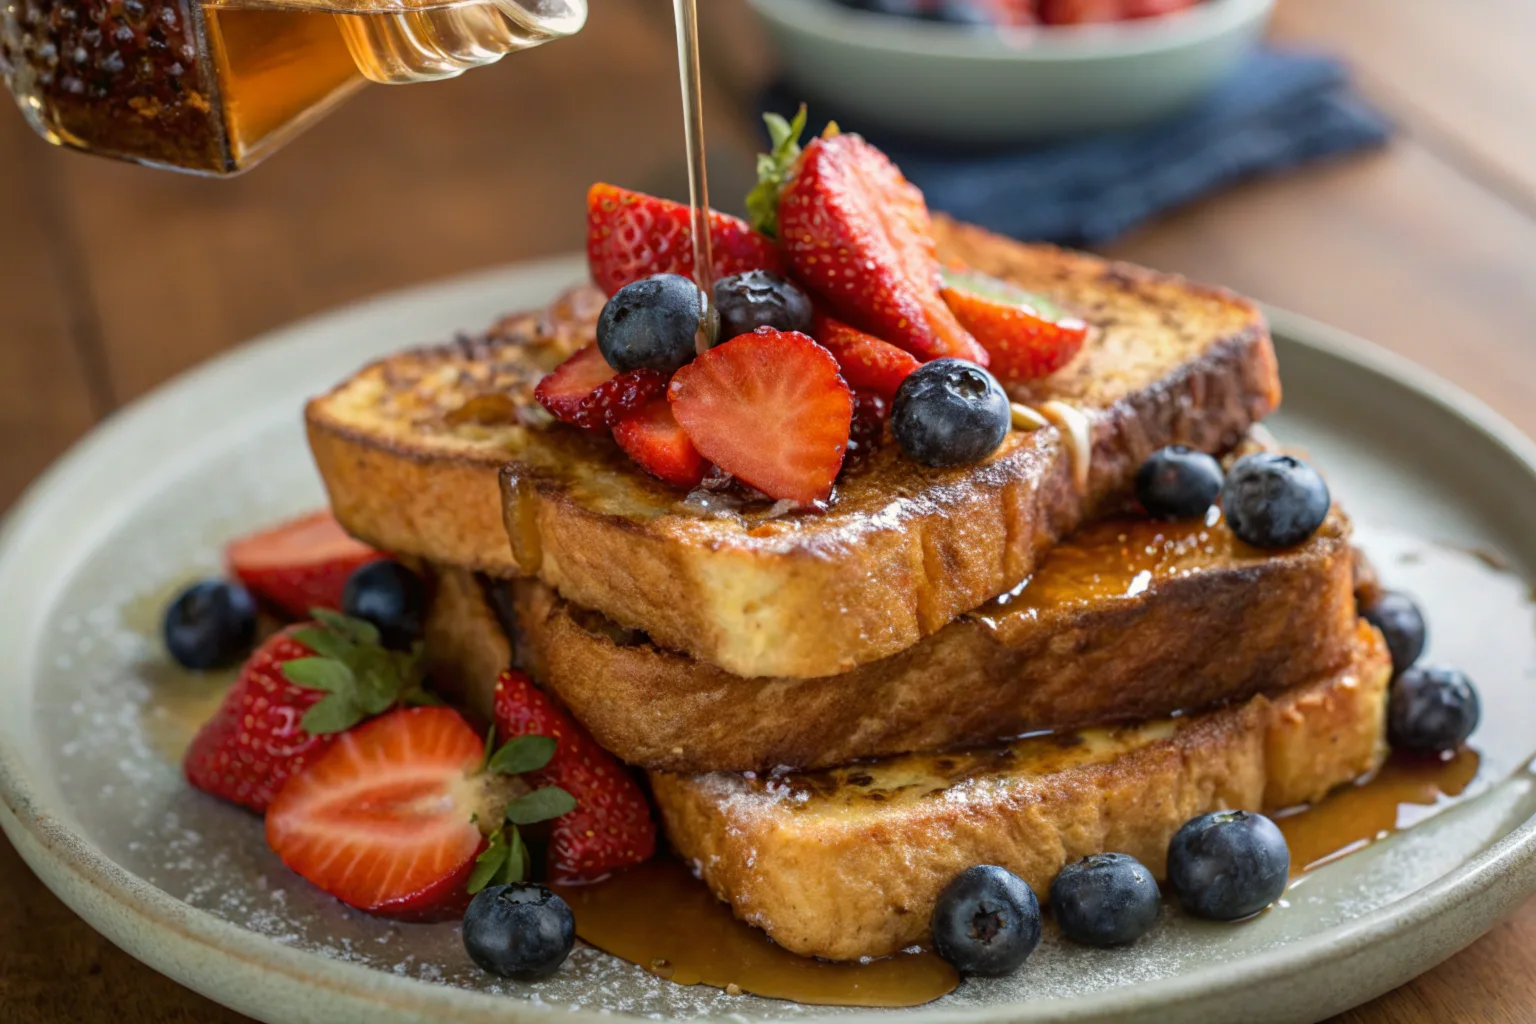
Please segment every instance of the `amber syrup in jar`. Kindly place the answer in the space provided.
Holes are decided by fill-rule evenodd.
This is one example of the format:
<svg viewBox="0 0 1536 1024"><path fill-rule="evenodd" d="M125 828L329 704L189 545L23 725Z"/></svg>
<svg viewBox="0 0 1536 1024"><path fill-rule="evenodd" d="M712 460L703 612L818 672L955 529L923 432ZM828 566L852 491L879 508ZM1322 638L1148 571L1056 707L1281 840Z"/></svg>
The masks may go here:
<svg viewBox="0 0 1536 1024"><path fill-rule="evenodd" d="M0 8L0 71L27 119L48 141L94 153L204 174L232 174L248 167L329 110L363 82L406 83L451 77L515 51L577 31L585 21L586 0L483 0L479 2L438 3L415 0L217 0L206 5L189 0L7 0Z"/></svg>

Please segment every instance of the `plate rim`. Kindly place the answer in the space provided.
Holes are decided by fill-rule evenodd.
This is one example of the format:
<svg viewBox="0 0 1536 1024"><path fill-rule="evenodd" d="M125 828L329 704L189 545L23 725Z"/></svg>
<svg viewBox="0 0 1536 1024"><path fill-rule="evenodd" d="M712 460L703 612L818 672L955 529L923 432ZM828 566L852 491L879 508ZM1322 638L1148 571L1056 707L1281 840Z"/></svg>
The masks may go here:
<svg viewBox="0 0 1536 1024"><path fill-rule="evenodd" d="M126 926L146 928L161 937L192 944L227 970L308 989L318 986L345 1005L419 1014L423 1020L448 1010L459 1020L505 1020L546 1015L551 1010L509 997L409 978L290 947L183 902L126 869L39 802L21 755L0 735L0 826L35 872L87 923L127 949ZM1264 956L1078 997L936 1009L924 1006L900 1012L903 1020L963 1022L1021 1018L1081 1021L1175 1006L1194 996L1201 1001L1288 978L1300 970L1367 950L1476 899L1493 899L1502 914L1536 889L1536 819L1533 815L1479 854L1418 891L1351 921L1285 945ZM13 546L109 435L141 421L169 398L194 392L249 360L267 358L337 324L421 303L445 303L447 293L567 274L572 281L580 276L581 256L575 254L497 267L383 293L284 325L186 371L141 396L94 427L32 483L0 523L0 589ZM1405 358L1347 332L1285 310L1265 306L1274 335L1325 357L1338 359L1409 390L1480 434L1536 477L1536 442L1476 397ZM127 951L156 969L225 1004L230 985L215 979L185 977L169 959L132 948ZM614 1016L592 1010L560 1008L561 1019L586 1022ZM109 906L134 916L125 923L107 920ZM837 1018L812 1010L802 1020L820 1022ZM233 1007L243 1013L261 1013L250 1003Z"/></svg>

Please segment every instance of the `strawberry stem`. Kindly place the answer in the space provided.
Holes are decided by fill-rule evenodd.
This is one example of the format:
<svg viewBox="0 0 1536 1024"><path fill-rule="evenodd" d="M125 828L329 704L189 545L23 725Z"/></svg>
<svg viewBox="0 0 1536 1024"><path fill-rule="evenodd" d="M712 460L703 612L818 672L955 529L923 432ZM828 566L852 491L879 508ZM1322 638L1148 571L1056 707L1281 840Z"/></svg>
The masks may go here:
<svg viewBox="0 0 1536 1024"><path fill-rule="evenodd" d="M779 196L783 187L801 153L799 140L805 129L807 118L807 108L803 103L792 121L786 121L780 114L769 113L762 115L770 137L770 151L757 156L758 183L745 198L749 221L754 228L769 238L777 238Z"/></svg>

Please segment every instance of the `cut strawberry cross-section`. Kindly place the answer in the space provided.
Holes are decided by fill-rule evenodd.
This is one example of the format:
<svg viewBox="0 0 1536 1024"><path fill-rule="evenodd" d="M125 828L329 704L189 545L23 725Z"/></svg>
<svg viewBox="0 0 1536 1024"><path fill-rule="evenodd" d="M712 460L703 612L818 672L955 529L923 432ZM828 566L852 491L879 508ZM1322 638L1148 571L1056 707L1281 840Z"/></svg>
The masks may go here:
<svg viewBox="0 0 1536 1024"><path fill-rule="evenodd" d="M991 355L990 369L1001 380L1028 380L1050 374L1064 366L1079 352L1089 332L1085 322L1069 315L1046 299L979 272L945 270L943 297L954 313Z"/></svg>
<svg viewBox="0 0 1536 1024"><path fill-rule="evenodd" d="M594 282L610 296L626 285L657 273L673 273L692 278L694 267L690 211L686 205L601 183L592 186L588 194L588 260ZM782 257L772 242L739 219L713 210L710 215L713 268L717 278L752 270L782 271Z"/></svg>
<svg viewBox="0 0 1536 1024"><path fill-rule="evenodd" d="M905 378L921 364L909 353L824 314L818 314L813 329L815 340L832 352L841 369L842 375L851 388L872 391L889 401Z"/></svg>
<svg viewBox="0 0 1536 1024"><path fill-rule="evenodd" d="M804 150L792 177L779 195L778 220L779 241L796 279L816 293L840 318L925 360L943 357L965 358L985 366L987 353L967 332L939 296L939 266L925 199L884 154L857 135L843 134L813 140Z"/></svg>
<svg viewBox="0 0 1536 1024"><path fill-rule="evenodd" d="M765 327L707 351L675 374L667 390L673 413L700 453L720 468L772 498L807 503L828 498L848 444L853 405L851 393L832 354L805 335Z"/></svg>

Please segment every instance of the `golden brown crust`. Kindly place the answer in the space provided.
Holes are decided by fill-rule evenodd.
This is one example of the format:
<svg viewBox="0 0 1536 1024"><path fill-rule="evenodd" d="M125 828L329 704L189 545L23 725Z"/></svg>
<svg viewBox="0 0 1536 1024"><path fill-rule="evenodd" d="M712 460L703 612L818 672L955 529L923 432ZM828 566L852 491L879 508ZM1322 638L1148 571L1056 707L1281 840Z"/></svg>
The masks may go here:
<svg viewBox="0 0 1536 1024"><path fill-rule="evenodd" d="M837 676L814 679L742 678L657 646L527 580L517 582L518 649L526 668L574 712L603 746L629 763L672 771L766 770L781 766L817 768L865 758L990 741L995 738L1196 711L1286 689L1340 668L1353 654L1355 622L1348 523L1336 513L1309 542L1285 552L1261 552L1240 543L1223 524L1165 525L1138 518L1095 522L1053 550L1021 593L961 617L909 649Z"/></svg>
<svg viewBox="0 0 1536 1024"><path fill-rule="evenodd" d="M1220 808L1273 809L1291 804L1297 794L1317 796L1379 767L1390 662L1378 633L1361 623L1355 661L1341 673L1278 695L1189 719L1085 734L1073 745L1048 738L1023 742L1005 752L911 756L829 772L754 779L720 773L698 776L652 773L653 788L670 841L735 913L796 953L840 959L885 955L925 939L937 892L960 870L979 863L1004 865L1043 894L1062 865L1093 852L1129 852L1162 878L1167 845L1174 831L1192 816Z"/></svg>
<svg viewBox="0 0 1536 1024"><path fill-rule="evenodd" d="M659 644L741 676L827 677L899 652L1024 578L1054 541L1119 500L1144 457L1161 445L1179 442L1210 451L1224 450L1279 402L1278 376L1266 328L1256 308L1230 296L1163 275L1058 250L1022 245L952 224L939 230L943 254L1009 277L1085 313L1096 329L1080 357L1055 376L1017 390L1031 401L1062 398L1092 418L1093 455L1086 494L1073 484L1071 449L1055 427L1010 435L998 452L980 465L951 470L925 469L888 446L861 472L844 477L830 511L769 517L759 508L704 518L655 501L651 490L607 486L625 467L604 463L590 440L563 433L541 459L512 462L503 472L504 507L515 559L577 605L601 611L622 625L643 630Z"/></svg>
<svg viewBox="0 0 1536 1024"><path fill-rule="evenodd" d="M764 506L704 514L624 459L611 442L562 427L540 431L532 414L505 425L453 418L499 389L521 410L536 373L519 364L518 352L531 347L539 354L522 361L541 370L589 336L599 299L591 289L577 291L551 316L525 315L478 344L411 353L374 365L310 406L307 417L315 453L338 516L348 529L380 547L498 574L535 573L568 599L647 632L659 642L740 675L825 676L894 654L1021 580L1054 541L1122 496L1136 467L1153 448L1175 442L1222 450L1279 402L1278 376L1266 328L1256 308L1225 293L1095 257L1013 242L940 219L936 228L941 253L1039 291L1084 315L1095 329L1083 352L1061 372L1015 391L1030 402L1060 398L1092 416L1093 469L1086 495L1074 486L1069 448L1055 427L1011 436L1000 451L978 467L926 470L887 447L864 470L844 476L830 511L776 515ZM495 498L487 467L505 458L504 497ZM488 522L500 499L507 523L499 537Z"/></svg>

